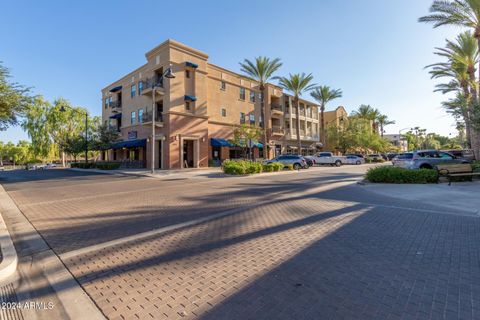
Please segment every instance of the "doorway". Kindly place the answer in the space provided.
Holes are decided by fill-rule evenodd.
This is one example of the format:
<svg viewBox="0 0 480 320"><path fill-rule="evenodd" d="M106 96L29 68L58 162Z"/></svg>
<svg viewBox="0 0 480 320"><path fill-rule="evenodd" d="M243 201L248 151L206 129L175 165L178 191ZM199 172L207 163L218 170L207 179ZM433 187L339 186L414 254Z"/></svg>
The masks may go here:
<svg viewBox="0 0 480 320"><path fill-rule="evenodd" d="M159 169L163 169L162 158L163 160L162 153L162 146L163 144L161 140L160 139L157 143L156 147L157 149L157 154L158 158L157 162L158 166Z"/></svg>
<svg viewBox="0 0 480 320"><path fill-rule="evenodd" d="M189 140L185 139L184 141L183 139L183 162L182 164L184 168L193 168L194 166L194 140Z"/></svg>

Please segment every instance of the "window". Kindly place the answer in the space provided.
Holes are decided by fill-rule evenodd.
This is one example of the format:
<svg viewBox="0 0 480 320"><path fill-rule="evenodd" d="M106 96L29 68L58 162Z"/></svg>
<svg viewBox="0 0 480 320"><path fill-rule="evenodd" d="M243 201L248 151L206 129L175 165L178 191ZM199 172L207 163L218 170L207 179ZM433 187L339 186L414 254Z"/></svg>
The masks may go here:
<svg viewBox="0 0 480 320"><path fill-rule="evenodd" d="M240 113L240 122L241 124L245 123L245 113L241 112Z"/></svg>
<svg viewBox="0 0 480 320"><path fill-rule="evenodd" d="M250 102L254 103L255 101L255 93L254 91L250 91Z"/></svg>
<svg viewBox="0 0 480 320"><path fill-rule="evenodd" d="M131 124L134 125L136 121L136 113L137 112L133 111L131 113Z"/></svg>
<svg viewBox="0 0 480 320"><path fill-rule="evenodd" d="M239 99L244 100L245 100L245 88L240 88L239 95Z"/></svg>
<svg viewBox="0 0 480 320"><path fill-rule="evenodd" d="M186 102L185 103L185 110L190 111L190 102L188 101Z"/></svg>
<svg viewBox="0 0 480 320"><path fill-rule="evenodd" d="M134 83L131 87L131 98L135 97L136 93L136 86Z"/></svg>
<svg viewBox="0 0 480 320"><path fill-rule="evenodd" d="M251 125L255 125L255 116L254 114L250 114L249 117L250 123Z"/></svg>
<svg viewBox="0 0 480 320"><path fill-rule="evenodd" d="M263 93L261 91L259 94L259 99L262 103L264 99L263 97Z"/></svg>
<svg viewBox="0 0 480 320"><path fill-rule="evenodd" d="M109 99L109 103L108 101L109 106L111 106L113 102L113 99L110 95Z"/></svg>
<svg viewBox="0 0 480 320"><path fill-rule="evenodd" d="M222 117L226 117L226 110L227 109L223 108L222 107L221 112Z"/></svg>
<svg viewBox="0 0 480 320"><path fill-rule="evenodd" d="M139 96L142 92L144 87L144 85L143 81L139 81L138 86L138 90Z"/></svg>
<svg viewBox="0 0 480 320"><path fill-rule="evenodd" d="M185 76L186 78L190 78L190 70L185 70Z"/></svg>
<svg viewBox="0 0 480 320"><path fill-rule="evenodd" d="M109 104L109 100L107 96L105 99L105 107L104 105L105 109L107 109Z"/></svg>
<svg viewBox="0 0 480 320"><path fill-rule="evenodd" d="M221 80L221 85L220 89L224 91L226 90L226 82L222 81Z"/></svg>
<svg viewBox="0 0 480 320"><path fill-rule="evenodd" d="M138 112L138 122L141 123L143 122L143 117L144 111L143 109L139 109Z"/></svg>

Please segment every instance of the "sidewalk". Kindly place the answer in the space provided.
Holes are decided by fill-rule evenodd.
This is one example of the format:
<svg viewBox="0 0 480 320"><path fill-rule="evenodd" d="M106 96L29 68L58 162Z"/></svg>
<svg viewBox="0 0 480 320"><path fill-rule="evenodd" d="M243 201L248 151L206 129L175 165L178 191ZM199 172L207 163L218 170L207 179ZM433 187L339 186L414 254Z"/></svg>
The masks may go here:
<svg viewBox="0 0 480 320"><path fill-rule="evenodd" d="M476 215L480 215L480 181L462 182L453 183L449 187L447 183L431 184L378 184L368 183L363 186L367 190L382 195L407 200L413 200L437 206L442 206L453 209L462 209Z"/></svg>

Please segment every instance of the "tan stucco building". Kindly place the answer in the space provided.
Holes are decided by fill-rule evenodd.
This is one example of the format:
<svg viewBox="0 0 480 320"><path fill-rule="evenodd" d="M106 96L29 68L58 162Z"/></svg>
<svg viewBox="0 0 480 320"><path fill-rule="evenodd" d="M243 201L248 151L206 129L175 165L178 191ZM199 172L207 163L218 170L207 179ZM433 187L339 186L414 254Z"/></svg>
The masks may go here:
<svg viewBox="0 0 480 320"><path fill-rule="evenodd" d="M151 152L153 91L152 84L156 83L155 96L156 119L155 132L155 168L172 169L190 167L207 167L209 159L221 161L239 156L238 148L231 143L234 128L243 123L252 124L263 127L264 118L270 149L270 158L279 153L296 153L296 119L291 97L283 92L282 89L272 84L267 85L265 94L266 114L262 116L258 83L246 77L208 62L207 54L173 40L167 40L145 54L147 63L102 89L102 120L118 130L121 141L114 144L112 149L103 154L104 160L125 162L126 165L150 167ZM304 154L315 152L319 146L319 126L318 105L305 100L300 100L300 132ZM254 152L255 157L259 158L263 157L263 145L257 142ZM163 75L169 67L174 74L174 78L168 78Z"/></svg>

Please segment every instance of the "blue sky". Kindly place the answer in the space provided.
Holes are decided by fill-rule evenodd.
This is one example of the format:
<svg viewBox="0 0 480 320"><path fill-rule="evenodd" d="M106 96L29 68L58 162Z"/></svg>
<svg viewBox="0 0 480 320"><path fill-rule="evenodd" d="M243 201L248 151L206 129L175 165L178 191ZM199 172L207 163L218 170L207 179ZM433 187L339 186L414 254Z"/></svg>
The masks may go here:
<svg viewBox="0 0 480 320"><path fill-rule="evenodd" d="M0 61L10 69L15 81L31 87L35 94L41 94L51 100L61 96L97 115L101 115L101 98L100 89L145 62L144 53L170 37L209 54L210 62L239 72L239 61L261 55L282 58L283 66L277 75L299 72L312 72L316 83L343 89L344 97L333 102L327 110L343 104L349 112L362 104L370 104L398 122L385 129L392 134L402 128L417 126L446 135L455 133L454 122L440 107L440 102L447 97L433 91L434 84L423 67L439 60L432 53L434 47L443 45L445 38L453 38L460 30L451 28L434 29L429 25L417 23L417 19L428 12L432 0L393 0L249 1L121 1L27 1L17 0L3 3L0 24ZM0 141L14 141L27 138L20 128L13 128L0 133Z"/></svg>

